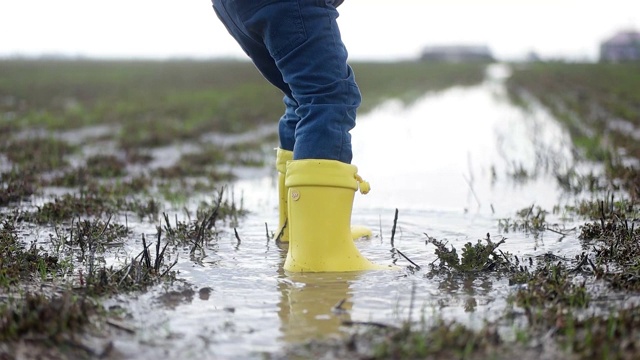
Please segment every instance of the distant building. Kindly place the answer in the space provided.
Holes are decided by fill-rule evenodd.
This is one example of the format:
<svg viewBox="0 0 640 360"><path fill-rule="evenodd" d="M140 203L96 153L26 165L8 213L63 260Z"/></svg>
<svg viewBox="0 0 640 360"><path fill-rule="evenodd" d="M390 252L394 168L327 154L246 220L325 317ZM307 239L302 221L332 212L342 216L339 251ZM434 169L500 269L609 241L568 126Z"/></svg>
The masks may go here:
<svg viewBox="0 0 640 360"><path fill-rule="evenodd" d="M424 48L421 54L421 60L428 61L453 62L493 62L495 60L490 50L487 46L463 45L443 45L439 46L428 46Z"/></svg>
<svg viewBox="0 0 640 360"><path fill-rule="evenodd" d="M533 51L529 51L525 56L525 61L528 62L538 62L542 61L541 57L539 56L537 52Z"/></svg>
<svg viewBox="0 0 640 360"><path fill-rule="evenodd" d="M612 62L616 63L621 62L640 61L640 32L634 31L622 31L602 43L600 47L600 61L607 62Z"/></svg>

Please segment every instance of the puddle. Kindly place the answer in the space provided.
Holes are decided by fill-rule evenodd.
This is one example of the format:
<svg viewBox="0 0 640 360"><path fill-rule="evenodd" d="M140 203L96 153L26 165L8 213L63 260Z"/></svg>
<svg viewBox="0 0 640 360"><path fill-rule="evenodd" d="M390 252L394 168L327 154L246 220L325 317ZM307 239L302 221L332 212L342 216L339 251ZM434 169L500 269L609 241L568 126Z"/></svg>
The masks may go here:
<svg viewBox="0 0 640 360"><path fill-rule="evenodd" d="M454 279L426 278L424 270L412 274L403 270L357 274L285 274L281 268L286 251L267 239L265 225L273 232L277 225L277 183L272 159L268 169L250 171L233 184L233 194L250 213L237 229L241 242L237 240L232 229L223 233L214 248L207 249L207 257L196 263L183 257L176 267L179 278L194 289L158 289L135 298L111 299L107 305L121 305L131 313L137 336L116 339L114 348L125 357L146 358L157 356L172 358L208 357L223 358L261 358L264 352L277 352L287 345L315 338L344 335L349 329L340 325L342 321L371 321L396 324L409 318L432 320L436 315L477 326L501 315L510 291L508 281L494 276ZM574 166L568 134L541 108L525 111L509 103L502 81L508 74L508 68L499 65L489 68L487 80L481 85L428 94L407 108L392 100L361 118L353 132L354 163L373 187L369 196L356 195L352 222L368 226L374 230L374 238L356 242L362 253L377 263L388 264L392 262L390 239L395 210L399 211L395 241L396 247L425 269L435 258L433 245L425 245L426 234L457 246L491 235L498 239L498 218L513 217L516 211L534 204L549 210L555 205L569 201L557 184L554 174L565 172ZM546 232L539 237L522 234L503 234L509 239L500 248L522 258L549 253L570 257L582 251L574 233L567 236ZM141 225L138 230L153 239L154 227ZM416 296L411 308L412 286ZM410 265L400 258L398 265Z"/></svg>

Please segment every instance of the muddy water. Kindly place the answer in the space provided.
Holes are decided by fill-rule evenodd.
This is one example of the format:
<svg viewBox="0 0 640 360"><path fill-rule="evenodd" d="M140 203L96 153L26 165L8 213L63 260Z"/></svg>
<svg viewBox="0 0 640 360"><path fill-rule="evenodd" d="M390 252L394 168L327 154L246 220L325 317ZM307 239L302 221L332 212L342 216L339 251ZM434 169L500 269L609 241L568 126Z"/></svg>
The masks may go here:
<svg viewBox="0 0 640 360"><path fill-rule="evenodd" d="M362 116L353 132L354 162L373 187L369 196L356 195L352 222L368 226L374 230L374 239L357 241L357 245L366 256L378 263L408 266L408 262L392 254L390 242L395 210L399 213L394 241L395 246L423 268L413 273L407 270L349 274L286 274L281 268L286 251L267 238L265 224L273 232L277 224L277 192L273 167L249 171L232 185L233 194L252 213L237 226L241 242L226 228L217 244L209 246L206 256L191 260L183 256L177 267L183 285L161 288L133 299L125 298L113 300L109 304L122 306L133 315L128 321L138 330L133 338L124 336L115 342L115 349L125 357L214 358L261 358L264 353L276 353L288 345L311 339L343 335L352 329L340 325L343 320L370 321L397 324L407 319L433 321L438 317L457 320L473 326L500 316L511 288L506 280L493 276L450 279L428 276L428 265L435 260L433 245L425 245L426 234L440 240L445 239L458 248L468 241L474 242L490 233L494 240L503 236L509 238L500 248L524 258L549 253L570 257L581 251L574 232L565 237L549 231L540 236L519 233L499 234L498 219L514 216L516 211L534 204L549 210L556 204L571 203L572 199L562 193L555 181L554 171L562 173L573 166L569 137L550 115L534 104L527 112L509 103L503 83L509 69L499 65L489 68L486 81L478 86L428 94L410 105L389 101L370 113ZM156 229L140 224L139 230L152 236ZM576 225L569 222L561 225L571 228ZM547 220L560 222L549 215Z"/></svg>

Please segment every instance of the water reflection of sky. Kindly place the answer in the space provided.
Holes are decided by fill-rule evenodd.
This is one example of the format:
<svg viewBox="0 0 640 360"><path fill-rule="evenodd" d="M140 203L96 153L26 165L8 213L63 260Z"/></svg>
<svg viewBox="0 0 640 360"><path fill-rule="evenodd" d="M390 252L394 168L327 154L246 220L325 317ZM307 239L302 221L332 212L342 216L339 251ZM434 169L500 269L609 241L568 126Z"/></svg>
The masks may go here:
<svg viewBox="0 0 640 360"><path fill-rule="evenodd" d="M440 316L473 325L481 325L484 319L495 319L502 314L510 289L507 279L493 277L429 277L426 269L435 259L433 246L425 244L426 234L459 247L469 241L474 242L490 233L495 240L503 235L509 238L500 248L525 258L550 252L570 257L581 251L575 232L566 238L552 232L536 237L521 233L499 234L497 224L501 217L513 217L516 211L534 204L549 209L563 198L551 172L539 171L541 167L562 172L573 164L568 137L546 112L533 106L531 111L525 111L508 103L502 81L507 72L499 66L491 68L486 82L476 87L454 88L437 94L429 94L406 108L393 100L362 116L353 132L354 160L364 178L371 182L373 190L368 196L357 195L352 222L372 227L375 238L356 243L363 253L376 262L386 264L392 261L390 239L395 209L399 210L395 246L424 268L420 272L391 271L344 275L340 274L292 275L283 273L281 266L285 251L267 239L265 226L274 232L277 225L277 190L274 169L253 170L233 185L229 192L251 212L237 228L242 240L239 244L232 229L226 229L206 257L195 262L184 259L178 263L179 276L196 289L211 288L211 294L205 299L194 296L171 309L161 310L154 299L158 293L145 294L128 304L140 329L136 342L122 341L118 347L124 354L162 354L169 357L179 357L185 354L208 354L217 358L260 357L259 353L276 351L288 344L323 336L340 334L349 329L339 326L342 320L397 323L410 317L432 321ZM510 174L518 168L537 176L528 181L515 182ZM332 308L343 300L342 312ZM412 309L411 288L415 286L415 296ZM398 265L409 265L405 260L399 259Z"/></svg>
<svg viewBox="0 0 640 360"><path fill-rule="evenodd" d="M532 174L535 170L537 161L544 151L552 151L563 156L562 162L570 162L569 139L559 126L542 111L528 113L508 103L501 81L494 78L479 86L467 88L456 88L436 94L429 94L408 108L403 108L398 102L389 102L367 116L362 117L353 132L354 162L361 170L361 175L370 180L374 191L359 202L365 207L397 207L403 209L420 209L490 211L491 204L496 211L511 215L513 211L535 203L549 207L557 204L558 190L551 177L543 176L524 185L516 186L509 174L521 168Z"/></svg>

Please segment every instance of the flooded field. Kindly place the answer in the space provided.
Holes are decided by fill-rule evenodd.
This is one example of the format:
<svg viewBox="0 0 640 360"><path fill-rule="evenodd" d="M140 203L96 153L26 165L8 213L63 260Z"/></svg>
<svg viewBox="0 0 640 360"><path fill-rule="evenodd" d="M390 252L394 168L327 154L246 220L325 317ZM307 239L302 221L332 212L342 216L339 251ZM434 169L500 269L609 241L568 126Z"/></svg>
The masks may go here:
<svg viewBox="0 0 640 360"><path fill-rule="evenodd" d="M354 206L353 223L367 226L374 230L375 238L356 242L362 252L377 263L410 266L409 262L392 253L391 238L395 209L400 210L394 242L396 247L425 269L437 259L431 246L425 244L426 235L448 241L458 247L485 237L487 233L508 238L502 249L523 258L550 254L571 258L581 252L574 223L557 221L569 230L566 236L552 233L536 236L522 233L502 234L497 226L500 219L512 217L516 210L535 205L548 209L567 200L555 179L555 171L565 171L577 165L571 162L571 141L557 122L540 108L535 112L526 112L508 103L500 75L507 68L494 66L487 81L476 87L450 89L439 93L425 95L408 108L391 100L361 118L354 132L354 162L373 187L371 194L358 197ZM241 243L228 228L208 254L196 264L186 261L178 262L179 279L184 280L192 290L174 294L175 302L167 309L157 305L158 293L151 293L126 303L135 309L140 338L124 340L131 356L149 352L172 356L209 354L226 358L261 356L262 352L277 352L289 344L330 336L347 335L351 329L340 324L344 321L370 321L398 325L412 315L415 321L442 317L478 325L502 315L510 288L506 279L479 278L469 282L436 277L427 279L425 271L394 271L357 274L285 274L281 268L287 250L266 239L265 222L272 230L277 224L276 172L268 167L264 170L252 171L231 184L236 198L241 197L249 214L237 225ZM517 170L535 174L532 178L516 179ZM342 300L347 311L334 310ZM152 343L150 347L139 345L141 340ZM544 161L554 164L545 169ZM411 305L412 287L415 295Z"/></svg>
<svg viewBox="0 0 640 360"><path fill-rule="evenodd" d="M251 167L223 164L216 168L217 175L233 171L234 177L194 196L183 197L174 189L158 207L164 216L136 217L129 211L102 220L126 225L127 235L119 238L123 245L100 255L103 267L137 262L144 243L152 249L182 227L192 224L203 204L226 204L236 212L214 224L215 233L200 244L188 241L167 248L162 266L176 275L142 291L120 293L100 298L111 320L102 328L81 336L86 357L127 358L286 358L343 357L330 346L318 350L308 345L311 341L339 344L372 328L401 328L411 323L424 329L450 322L481 332L491 323L503 341L523 344L522 336L532 319L523 306L512 299L526 285L505 272L444 270L438 244L461 251L467 243L496 244L509 267L531 273L537 264L564 262L568 268L580 269L586 248L580 237L585 220L568 210L586 201L625 197L624 191L595 186L597 191L578 190L575 179L605 177L604 165L578 156L569 131L538 101L529 97L527 107L516 104L508 94L505 82L513 70L505 64L489 65L481 83L426 92L408 102L393 99L384 101L359 117L353 136L354 160L361 176L373 186L368 196L356 195L352 223L371 227L374 237L355 241L362 253L376 263L400 265L401 270L360 273L292 274L282 269L287 247L273 240L278 220L277 177L272 139L276 123L233 136L208 135L196 143L161 146L147 153L153 160L147 163L126 165L129 174L145 173L151 169L168 168L207 143L231 145L255 144L242 158ZM640 300L634 292L609 291L601 281L589 280L590 307L585 313L593 314L613 308L632 307ZM114 127L87 127L84 133L64 131L60 135L86 145L77 163L110 147L117 153L117 143L102 140ZM56 238L65 238L69 225L21 226L23 237L52 253ZM51 186L23 206L30 210L43 209L50 198L74 191L64 186ZM76 286L83 272L75 270L59 279L44 277L35 283L42 286L70 279ZM0 350L28 355L29 342L39 342L28 337ZM193 180L208 173L188 177L182 186L192 188ZM8 172L9 161L1 158L0 168ZM3 217L10 218L12 210L3 207ZM2 292L6 302L14 295ZM160 253L152 250L151 260Z"/></svg>

